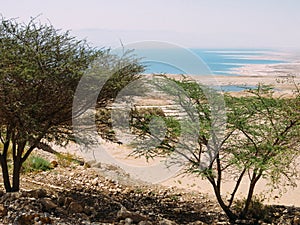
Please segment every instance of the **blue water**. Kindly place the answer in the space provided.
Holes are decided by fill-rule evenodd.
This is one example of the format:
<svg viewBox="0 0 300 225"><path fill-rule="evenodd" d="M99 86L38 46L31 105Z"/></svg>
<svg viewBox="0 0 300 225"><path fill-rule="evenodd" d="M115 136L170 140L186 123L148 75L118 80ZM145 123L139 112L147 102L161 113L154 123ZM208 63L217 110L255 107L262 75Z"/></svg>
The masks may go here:
<svg viewBox="0 0 300 225"><path fill-rule="evenodd" d="M285 61L276 60L268 59L259 59L254 56L268 56L268 53L273 52L272 50L264 49L188 49L193 53L201 59L207 66L211 73L217 75L229 75L231 76L236 75L240 75L232 71L234 68L238 68L250 64L273 64L284 63ZM174 65L168 65L163 63L157 62L148 62L144 64L147 66L145 73L154 73L177 74L185 74L185 71L182 70ZM149 51L153 53L158 50L161 55L165 55L167 57L171 57L175 58L176 54L170 49L146 49L148 55ZM141 57L143 57L141 52Z"/></svg>
<svg viewBox="0 0 300 225"><path fill-rule="evenodd" d="M217 91L218 90L220 89L225 92L237 92L245 90L249 90L257 88L257 86L247 85L242 85L244 86L238 85L221 85L220 87L216 87ZM211 87L214 88L215 88L215 87Z"/></svg>

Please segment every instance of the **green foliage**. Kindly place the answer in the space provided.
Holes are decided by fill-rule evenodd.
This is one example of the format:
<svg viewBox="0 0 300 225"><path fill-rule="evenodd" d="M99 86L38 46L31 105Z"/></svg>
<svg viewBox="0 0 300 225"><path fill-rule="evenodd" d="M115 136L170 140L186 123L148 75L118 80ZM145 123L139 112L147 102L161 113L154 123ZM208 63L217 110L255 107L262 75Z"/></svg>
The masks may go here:
<svg viewBox="0 0 300 225"><path fill-rule="evenodd" d="M170 154L170 151L173 151L174 148L170 144L168 140L171 139L176 139L179 137L182 130L179 121L172 117L166 117L162 109L154 107L155 108L136 108L131 111L130 115L131 119L130 126L133 133L139 137L132 145L136 150L131 154L138 157L143 155L148 159L160 155ZM164 131L164 138L161 139L161 132Z"/></svg>
<svg viewBox="0 0 300 225"><path fill-rule="evenodd" d="M297 172L294 160L299 155L300 123L300 94L298 86L295 86L295 95L288 97L275 97L272 88L268 86L258 85L257 89L249 90L247 96L241 97L234 97L226 94L222 96L208 88L186 79L180 80L174 80L164 77L168 81L159 83L160 88L173 96L179 96L177 103L187 109L197 109L195 110L187 110L188 119L184 120L185 125L180 127L180 134L185 133L192 135L195 133L199 134L197 142L192 147L188 142L178 143L177 135L166 135L162 144L164 148L163 152L158 149L151 149L153 156L161 156L173 152L177 144L176 150L180 152L187 160L185 172L200 175L209 181L213 188L216 197L220 205L230 220L234 221L238 218L244 218L250 216L263 218L264 210L268 210L253 196L257 182L262 178L267 179L273 188L290 184L294 185ZM241 182L247 178L249 184L245 201L234 201ZM236 181L231 193L227 195L222 194L221 189L222 184L228 176ZM216 151L217 153L205 170L201 165L203 153ZM223 137L219 135L221 130L216 125L222 116L227 118ZM146 125L134 127L140 129L142 134L151 135ZM150 116L141 114L139 121L145 121ZM226 104L226 116L222 109L222 97ZM135 150L138 154L147 156L148 152ZM191 126L197 122L200 126ZM262 211L261 215L256 211Z"/></svg>
<svg viewBox="0 0 300 225"><path fill-rule="evenodd" d="M79 116L89 108L91 104L86 98L79 102L77 111L73 112L73 101L79 84L84 76L85 80L84 92L81 96L87 94L94 96L103 80L107 82L99 96L99 102L108 102L116 96L116 92L130 81L136 79L143 68L132 56L119 57L111 54L109 50L91 48L85 40L78 40L67 32L55 29L51 24L42 24L33 18L28 24L19 23L15 20L2 18L0 23L0 139L3 145L0 154L0 159L6 191L19 191L19 174L22 163L27 159L31 152L41 144L41 140L55 143L64 146L75 139L71 120ZM11 185L7 167L8 149L12 149L14 163L13 174L13 182ZM112 74L111 80L106 80L105 74Z"/></svg>
<svg viewBox="0 0 300 225"><path fill-rule="evenodd" d="M47 160L41 157L32 155L34 156L30 156L23 164L23 171L24 173L33 172L45 171L53 169L52 164Z"/></svg>
<svg viewBox="0 0 300 225"><path fill-rule="evenodd" d="M18 175L22 164L43 138L49 141L54 141L58 144L67 143L72 137L70 130L70 122L72 118L72 104L75 91L84 71L92 61L101 56L103 52L89 47L85 41L77 40L67 32L64 33L56 29L51 25L38 23L33 19L27 24L19 23L15 20L9 20L2 18L0 25L0 107L0 134L3 147L0 154L0 158L6 191L17 191L19 188ZM11 148L14 162L13 177L15 178L12 185L10 183L6 163L9 148Z"/></svg>
<svg viewBox="0 0 300 225"><path fill-rule="evenodd" d="M180 125L177 120L171 117L166 117L162 109L160 108L142 108L138 109L135 109L131 110L131 115L130 113L131 120L132 120L130 125L137 131L141 132L145 134L150 132L150 122L153 120L158 119L156 120L161 119L164 123L167 128L168 132L170 135L179 136L180 134Z"/></svg>
<svg viewBox="0 0 300 225"><path fill-rule="evenodd" d="M124 52L122 56L120 57L113 55L108 55L109 67L109 72L110 76L103 86L97 100L97 108L102 108L111 105L113 99L115 99L122 89L123 89L131 83L139 79L141 74L145 70L144 66L140 64L138 60L131 50L129 50ZM139 88L132 88L131 93L133 95L138 96L140 91ZM99 73L99 69L96 69L97 73ZM100 68L102 70L104 69Z"/></svg>
<svg viewBox="0 0 300 225"><path fill-rule="evenodd" d="M62 127L66 129L72 116L72 101L77 85L83 74L83 70L95 59L102 54L102 51L97 51L87 45L85 41L78 41L67 32L63 33L57 30L50 25L44 25L37 23L33 20L28 24L22 24L15 21L2 19L0 26L1 30L0 35L1 40L0 51L0 60L1 64L0 73L0 84L1 120L2 135L6 131L13 130L17 139L13 142L22 142L27 141L38 142L41 137L46 138L50 141L54 140L60 143L69 137L69 132L62 132ZM5 137L3 138L9 138L8 133ZM10 136L14 135L11 131Z"/></svg>
<svg viewBox="0 0 300 225"><path fill-rule="evenodd" d="M228 141L228 147L224 147L224 151L228 152L231 156L231 162L237 165L242 165L248 169L258 170L263 174L265 178L269 178L272 184L280 180L281 174L292 178L295 171L291 168L292 164L290 164L298 153L299 125L299 116L297 112L297 108L294 108L296 99L275 98L270 90L263 87L259 86L257 90L252 90L249 97L236 98L227 96L228 114L228 124L236 131Z"/></svg>

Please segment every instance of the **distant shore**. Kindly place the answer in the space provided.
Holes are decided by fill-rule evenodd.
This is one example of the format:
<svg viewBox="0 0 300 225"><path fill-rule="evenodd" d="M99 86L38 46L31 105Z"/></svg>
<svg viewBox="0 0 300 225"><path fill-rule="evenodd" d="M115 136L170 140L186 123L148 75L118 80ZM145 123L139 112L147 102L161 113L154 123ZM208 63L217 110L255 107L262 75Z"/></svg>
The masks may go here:
<svg viewBox="0 0 300 225"><path fill-rule="evenodd" d="M227 86L248 87L254 87L260 84L272 86L278 94L291 94L295 87L294 83L300 84L300 61L298 62L286 63L280 64L268 65L264 64L258 65L247 65L240 68L236 68L236 73L241 75L183 75L201 83L210 86L218 87L226 89ZM166 74L166 76L177 79L181 79L182 75L176 74ZM233 94L238 96L244 93L241 91L232 91Z"/></svg>
<svg viewBox="0 0 300 225"><path fill-rule="evenodd" d="M261 84L273 86L276 91L282 93L291 93L291 91L294 87L292 83L288 83L293 79L295 83L300 83L300 54L293 53L277 52L272 55L260 55L250 56L250 60L251 59L274 60L285 61L284 63L270 64L246 64L236 68L232 68L228 73L228 75L217 75L211 74L203 75L205 74L197 75L185 75L201 83L212 86L248 86L252 87ZM182 76L178 74L166 74L167 76L175 78L179 78ZM245 57L249 59L249 56Z"/></svg>

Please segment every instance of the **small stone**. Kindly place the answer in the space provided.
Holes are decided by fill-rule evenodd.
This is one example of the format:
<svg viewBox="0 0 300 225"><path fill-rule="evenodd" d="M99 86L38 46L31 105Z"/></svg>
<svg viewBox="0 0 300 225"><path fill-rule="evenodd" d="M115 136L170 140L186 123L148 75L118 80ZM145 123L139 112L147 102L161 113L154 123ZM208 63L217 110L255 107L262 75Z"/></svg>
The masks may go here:
<svg viewBox="0 0 300 225"><path fill-rule="evenodd" d="M122 208L118 211L117 215L118 219L123 219L130 218L132 219L134 223L140 223L138 222L143 221L149 219L145 216L134 212L132 212L128 210L124 207L120 207Z"/></svg>
<svg viewBox="0 0 300 225"><path fill-rule="evenodd" d="M58 206L49 198L44 198L40 200L43 206L46 211L50 211L56 208Z"/></svg>
<svg viewBox="0 0 300 225"><path fill-rule="evenodd" d="M22 195L22 193L20 192L7 192L9 193L5 193L2 198L2 200L3 202L7 200L12 201L13 201L20 198Z"/></svg>
<svg viewBox="0 0 300 225"><path fill-rule="evenodd" d="M124 220L125 224L126 225L130 225L134 222L133 221L131 218L127 218Z"/></svg>
<svg viewBox="0 0 300 225"><path fill-rule="evenodd" d="M16 225L23 225L32 224L33 218L34 220L34 215L23 214L21 215L16 217L13 224Z"/></svg>
<svg viewBox="0 0 300 225"><path fill-rule="evenodd" d="M148 221L141 221L137 224L140 225L151 225L154 224Z"/></svg>
<svg viewBox="0 0 300 225"><path fill-rule="evenodd" d="M201 221L197 221L192 224L194 225L208 225L208 224ZM226 224L228 224L227 222Z"/></svg>
<svg viewBox="0 0 300 225"><path fill-rule="evenodd" d="M5 208L4 204L0 204L0 216L3 217L7 215L8 211L6 207Z"/></svg>
<svg viewBox="0 0 300 225"><path fill-rule="evenodd" d="M70 197L66 197L64 201L64 206L67 207L69 206L72 201L73 203L73 199Z"/></svg>
<svg viewBox="0 0 300 225"><path fill-rule="evenodd" d="M293 220L293 225L300 225L300 218L297 216L295 216Z"/></svg>
<svg viewBox="0 0 300 225"><path fill-rule="evenodd" d="M48 192L44 189L38 189L34 190L31 190L22 194L26 195L28 197L37 198L35 199L42 198L46 197L47 193Z"/></svg>
<svg viewBox="0 0 300 225"><path fill-rule="evenodd" d="M93 211L94 213L95 209L92 207L86 206L84 208L84 213L87 215L91 215Z"/></svg>
<svg viewBox="0 0 300 225"><path fill-rule="evenodd" d="M157 224L162 225L177 225L177 223L173 221L166 219L164 219L158 222L160 223Z"/></svg>
<svg viewBox="0 0 300 225"><path fill-rule="evenodd" d="M98 183L98 177L95 178L91 181L92 185L97 185Z"/></svg>
<svg viewBox="0 0 300 225"><path fill-rule="evenodd" d="M41 222L43 224L52 224L52 220L50 219L50 215L45 215L45 217L41 217L39 222Z"/></svg>
<svg viewBox="0 0 300 225"><path fill-rule="evenodd" d="M50 162L52 163L51 164L53 168L57 167L58 166L58 162L54 160Z"/></svg>
<svg viewBox="0 0 300 225"><path fill-rule="evenodd" d="M83 212L84 209L81 204L78 203L73 201L74 202L71 202L68 208L68 211L72 213L79 213Z"/></svg>
<svg viewBox="0 0 300 225"><path fill-rule="evenodd" d="M93 164L92 167L97 168L103 168L101 166L101 162L97 162Z"/></svg>
<svg viewBox="0 0 300 225"><path fill-rule="evenodd" d="M57 199L57 201L60 206L64 205L65 199L63 196L59 196Z"/></svg>
<svg viewBox="0 0 300 225"><path fill-rule="evenodd" d="M85 161L84 166L87 168L93 167L91 166L97 162L95 160L91 160L86 162Z"/></svg>

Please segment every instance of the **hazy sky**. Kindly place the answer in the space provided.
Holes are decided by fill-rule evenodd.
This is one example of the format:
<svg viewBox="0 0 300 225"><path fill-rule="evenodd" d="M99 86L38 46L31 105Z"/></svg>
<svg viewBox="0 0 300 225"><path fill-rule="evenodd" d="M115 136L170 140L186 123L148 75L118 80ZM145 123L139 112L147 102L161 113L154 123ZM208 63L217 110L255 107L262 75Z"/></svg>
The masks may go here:
<svg viewBox="0 0 300 225"><path fill-rule="evenodd" d="M246 47L250 48L271 47L285 47L300 48L300 0L294 0L168 0L87 0L83 1L57 0L0 0L0 13L7 18L17 17L22 21L28 21L30 17L42 14L41 20L49 19L55 27L74 31L76 35L86 38L96 45L119 45L121 40L124 44L135 41L153 40L170 42L188 47Z"/></svg>

